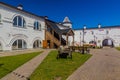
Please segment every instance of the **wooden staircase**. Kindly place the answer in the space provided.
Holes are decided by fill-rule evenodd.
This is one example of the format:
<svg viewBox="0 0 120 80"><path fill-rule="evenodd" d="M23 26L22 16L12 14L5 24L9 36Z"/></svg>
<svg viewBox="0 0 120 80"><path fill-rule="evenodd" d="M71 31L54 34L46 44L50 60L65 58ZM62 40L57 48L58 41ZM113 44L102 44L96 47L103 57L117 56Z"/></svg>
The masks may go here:
<svg viewBox="0 0 120 80"><path fill-rule="evenodd" d="M63 38L61 38L61 43L62 45L66 45L66 40Z"/></svg>
<svg viewBox="0 0 120 80"><path fill-rule="evenodd" d="M47 40L50 40L51 41L50 45L51 44L50 46L53 46L55 44L59 47L61 44L61 42L49 32L47 30L46 33Z"/></svg>

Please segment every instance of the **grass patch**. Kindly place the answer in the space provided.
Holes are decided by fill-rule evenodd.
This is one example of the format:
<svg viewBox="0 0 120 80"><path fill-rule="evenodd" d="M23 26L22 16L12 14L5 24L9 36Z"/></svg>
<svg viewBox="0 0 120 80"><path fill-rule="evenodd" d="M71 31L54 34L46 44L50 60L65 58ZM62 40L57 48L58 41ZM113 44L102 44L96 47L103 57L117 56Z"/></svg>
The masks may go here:
<svg viewBox="0 0 120 80"><path fill-rule="evenodd" d="M120 47L116 47L116 49L120 51Z"/></svg>
<svg viewBox="0 0 120 80"><path fill-rule="evenodd" d="M58 60L56 59L57 51L51 51L50 53L46 58L41 64L34 72L31 76L30 79L31 80L55 80L59 79L62 80L66 80L66 79L69 75L73 73L73 71L74 71L86 61L92 56L89 54L84 54L84 55L77 53L73 53L73 58L71 59L58 59Z"/></svg>
<svg viewBox="0 0 120 80"><path fill-rule="evenodd" d="M33 53L23 54L12 56L0 57L0 78L2 78L2 77L16 69L16 68L20 66L34 57L41 53L42 52L31 52Z"/></svg>

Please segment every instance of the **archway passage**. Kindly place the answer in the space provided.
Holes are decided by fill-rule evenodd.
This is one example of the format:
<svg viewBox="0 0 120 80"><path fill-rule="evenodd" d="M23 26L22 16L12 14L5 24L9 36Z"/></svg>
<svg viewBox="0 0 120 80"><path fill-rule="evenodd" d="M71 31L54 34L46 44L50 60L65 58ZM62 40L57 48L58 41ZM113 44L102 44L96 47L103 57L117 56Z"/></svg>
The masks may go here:
<svg viewBox="0 0 120 80"><path fill-rule="evenodd" d="M113 41L110 39L107 39L103 40L102 44L103 46L107 46L114 47Z"/></svg>
<svg viewBox="0 0 120 80"><path fill-rule="evenodd" d="M35 42L34 40L33 47L34 48L40 48L41 46L41 41L40 40L36 40Z"/></svg>
<svg viewBox="0 0 120 80"><path fill-rule="evenodd" d="M12 50L22 49L26 49L27 47L27 45L25 41L21 39L19 39L15 41L14 42L12 45Z"/></svg>

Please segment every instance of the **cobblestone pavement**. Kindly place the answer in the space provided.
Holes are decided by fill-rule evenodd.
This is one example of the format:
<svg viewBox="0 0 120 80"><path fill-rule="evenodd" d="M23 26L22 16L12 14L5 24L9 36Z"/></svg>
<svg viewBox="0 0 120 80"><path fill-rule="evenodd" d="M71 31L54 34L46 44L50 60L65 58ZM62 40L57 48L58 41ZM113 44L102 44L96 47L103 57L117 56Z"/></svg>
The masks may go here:
<svg viewBox="0 0 120 80"><path fill-rule="evenodd" d="M86 63L79 68L72 74L66 79L69 80L120 80L120 51L118 51L114 48L105 48L101 49L95 49L91 50L91 52L93 55Z"/></svg>
<svg viewBox="0 0 120 80"><path fill-rule="evenodd" d="M12 72L7 75L1 79L0 80L30 80L29 77L32 73L39 65L48 54L51 50L49 49L45 49L44 52L34 58L21 66Z"/></svg>

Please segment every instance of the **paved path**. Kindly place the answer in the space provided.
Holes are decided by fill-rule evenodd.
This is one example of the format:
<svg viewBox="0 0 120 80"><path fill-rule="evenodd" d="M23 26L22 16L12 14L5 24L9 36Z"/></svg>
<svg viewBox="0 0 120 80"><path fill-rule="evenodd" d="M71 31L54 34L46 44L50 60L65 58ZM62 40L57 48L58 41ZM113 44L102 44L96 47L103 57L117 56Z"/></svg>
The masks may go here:
<svg viewBox="0 0 120 80"><path fill-rule="evenodd" d="M79 68L71 75L66 79L69 80L120 80L120 51L115 50L117 49L111 48L102 48L104 49L100 49L96 50L97 49L91 50L91 53L93 53L93 56L83 65Z"/></svg>
<svg viewBox="0 0 120 80"><path fill-rule="evenodd" d="M29 77L32 73L39 65L48 54L50 51L50 49L46 49L45 51L36 57L26 63L15 70L1 79L2 80L29 80Z"/></svg>

